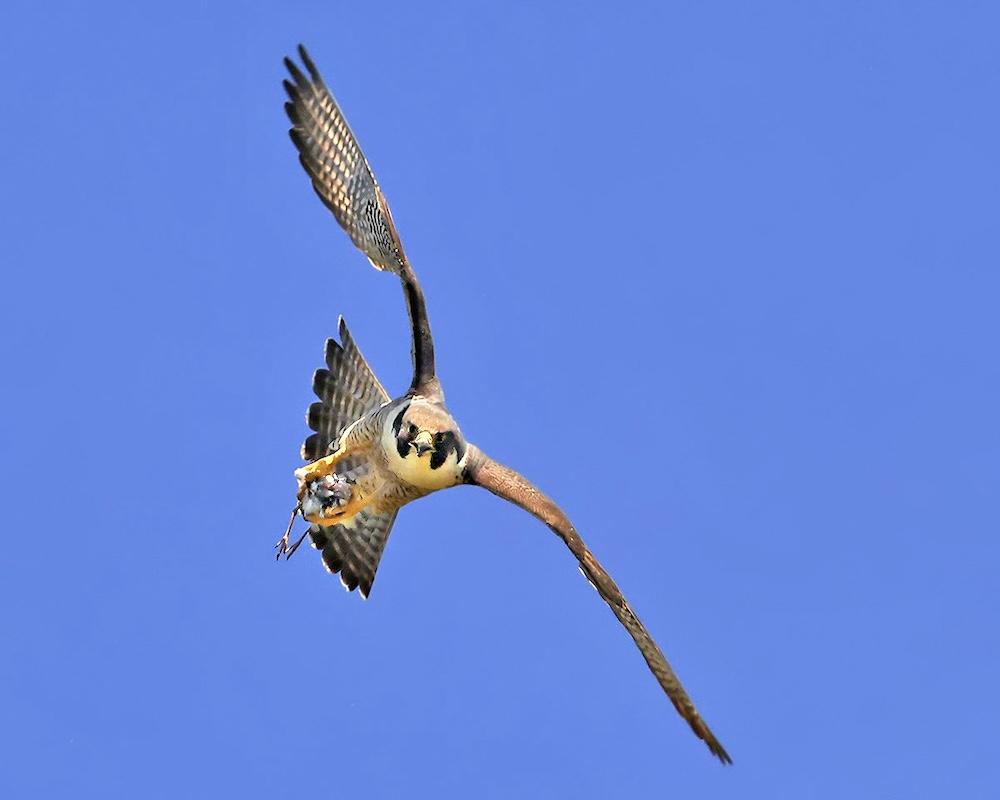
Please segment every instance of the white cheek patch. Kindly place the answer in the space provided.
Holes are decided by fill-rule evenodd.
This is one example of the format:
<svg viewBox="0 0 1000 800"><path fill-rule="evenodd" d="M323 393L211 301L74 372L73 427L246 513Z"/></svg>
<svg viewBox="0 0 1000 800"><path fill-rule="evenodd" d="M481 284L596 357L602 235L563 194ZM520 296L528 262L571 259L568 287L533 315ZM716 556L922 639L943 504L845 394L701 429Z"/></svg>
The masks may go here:
<svg viewBox="0 0 1000 800"><path fill-rule="evenodd" d="M393 456L399 458L396 442L396 435L392 427L392 420L387 420L383 427L380 444L382 449L390 463Z"/></svg>

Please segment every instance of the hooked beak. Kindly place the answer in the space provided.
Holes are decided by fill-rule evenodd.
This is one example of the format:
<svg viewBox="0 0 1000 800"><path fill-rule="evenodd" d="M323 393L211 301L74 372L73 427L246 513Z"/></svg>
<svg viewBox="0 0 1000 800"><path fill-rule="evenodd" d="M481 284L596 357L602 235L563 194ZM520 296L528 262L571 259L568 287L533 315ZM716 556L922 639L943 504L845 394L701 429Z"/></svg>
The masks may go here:
<svg viewBox="0 0 1000 800"><path fill-rule="evenodd" d="M431 434L425 431L421 431L412 441L411 443L416 452L419 457L428 452L434 450L433 439Z"/></svg>

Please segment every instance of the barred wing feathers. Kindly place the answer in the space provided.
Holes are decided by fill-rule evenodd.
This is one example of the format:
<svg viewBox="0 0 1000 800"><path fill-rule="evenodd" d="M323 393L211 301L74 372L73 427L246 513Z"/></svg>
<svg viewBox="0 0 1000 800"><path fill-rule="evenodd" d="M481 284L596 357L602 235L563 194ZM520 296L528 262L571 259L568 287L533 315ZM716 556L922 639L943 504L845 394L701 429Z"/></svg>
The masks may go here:
<svg viewBox="0 0 1000 800"><path fill-rule="evenodd" d="M314 432L303 442L302 455L307 462L323 458L344 428L372 410L389 401L389 397L354 341L342 317L339 321L339 343L333 339L327 339L325 351L326 368L317 370L314 376L313 388L318 400L308 408L307 423ZM365 509L347 523L324 527L314 524L308 529L314 547L321 551L324 564L331 573L340 573L342 582L350 591L359 588L362 596L367 597L370 593L379 562L396 516L395 512L380 514ZM340 470L348 473L367 469L364 463L348 458L340 464Z"/></svg>
<svg viewBox="0 0 1000 800"><path fill-rule="evenodd" d="M305 49L299 46L299 55L308 73L308 78L290 58L284 61L294 82L283 81L289 100L284 107L293 125L289 134L299 152L302 165L310 177L315 191L356 245L377 269L402 274L407 261L383 193L343 114Z"/></svg>
<svg viewBox="0 0 1000 800"><path fill-rule="evenodd" d="M285 64L292 79L282 82L290 100L284 106L292 125L290 136L299 154L299 160L311 180L314 190L358 248L364 253L375 268L393 273L400 278L411 323L414 375L411 389L415 393L437 398L442 394L435 374L433 342L423 293L415 274L407 260L387 202L363 153L343 114L304 47L300 45L297 52L306 72L286 57Z"/></svg>
<svg viewBox="0 0 1000 800"><path fill-rule="evenodd" d="M326 369L317 369L313 378L313 391L319 399L310 406L307 413L307 424L314 432L302 444L302 458L307 461L314 461L326 455L331 444L345 427L375 408L389 401L389 395L376 377L351 336L344 320L340 317L338 324L340 343L331 338L327 340L325 348Z"/></svg>
<svg viewBox="0 0 1000 800"><path fill-rule="evenodd" d="M341 581L349 592L358 587L363 598L369 597L378 566L397 513L393 512L383 514L373 513L365 509L353 517L349 523L326 527L312 525L309 530L313 546L321 551L324 565L331 574L340 573Z"/></svg>

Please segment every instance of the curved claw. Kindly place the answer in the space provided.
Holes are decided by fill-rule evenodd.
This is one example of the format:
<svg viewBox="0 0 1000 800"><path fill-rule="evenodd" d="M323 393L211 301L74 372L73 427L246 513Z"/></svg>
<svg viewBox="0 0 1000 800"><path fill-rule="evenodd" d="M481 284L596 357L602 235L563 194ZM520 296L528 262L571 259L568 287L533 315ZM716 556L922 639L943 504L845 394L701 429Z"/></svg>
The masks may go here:
<svg viewBox="0 0 1000 800"><path fill-rule="evenodd" d="M301 504L297 504L293 509L285 533L274 546L278 551L276 555L276 560L280 560L282 554L286 554L286 561L294 553L304 539L306 534L299 538L293 545L289 546L289 540L294 522L296 517L301 511Z"/></svg>

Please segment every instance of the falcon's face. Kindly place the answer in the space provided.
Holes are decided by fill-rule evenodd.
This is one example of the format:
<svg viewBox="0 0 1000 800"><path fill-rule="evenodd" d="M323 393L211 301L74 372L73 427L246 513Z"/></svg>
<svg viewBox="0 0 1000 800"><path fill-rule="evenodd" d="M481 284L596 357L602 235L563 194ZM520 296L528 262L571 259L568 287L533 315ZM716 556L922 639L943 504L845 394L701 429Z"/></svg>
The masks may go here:
<svg viewBox="0 0 1000 800"><path fill-rule="evenodd" d="M460 464L466 453L466 443L456 423L446 411L438 405L418 399L409 402L391 420L384 433L384 445L392 467L401 478L421 488L438 489L453 485L458 482L461 472Z"/></svg>

